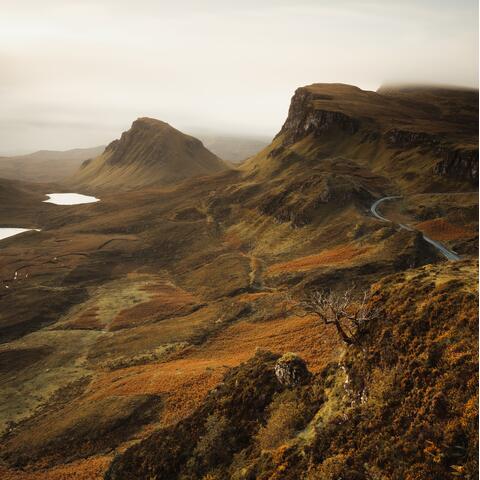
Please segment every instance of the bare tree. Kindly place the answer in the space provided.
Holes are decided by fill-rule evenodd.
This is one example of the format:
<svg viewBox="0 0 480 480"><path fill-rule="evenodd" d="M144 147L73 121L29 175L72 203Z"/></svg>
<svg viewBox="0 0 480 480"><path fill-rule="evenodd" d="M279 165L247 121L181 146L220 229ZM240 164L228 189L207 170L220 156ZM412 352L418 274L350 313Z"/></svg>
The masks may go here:
<svg viewBox="0 0 480 480"><path fill-rule="evenodd" d="M371 295L369 291L364 291L360 296L355 296L353 287L348 289L342 294L329 291L323 291L315 290L308 295L306 299L298 304L305 314L314 314L326 325L333 324L342 340L342 341L348 345L355 343L358 333L365 323L378 316L379 310L371 305Z"/></svg>

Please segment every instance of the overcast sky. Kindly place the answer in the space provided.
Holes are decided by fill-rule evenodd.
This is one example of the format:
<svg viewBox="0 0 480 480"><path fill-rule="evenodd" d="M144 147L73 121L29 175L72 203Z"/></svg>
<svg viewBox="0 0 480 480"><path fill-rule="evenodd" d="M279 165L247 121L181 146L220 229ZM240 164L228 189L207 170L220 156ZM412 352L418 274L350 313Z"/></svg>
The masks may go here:
<svg viewBox="0 0 480 480"><path fill-rule="evenodd" d="M387 82L417 82L478 86L478 19L477 2L473 0L329 0L167 0L0 0L0 153L16 153L44 149L63 149L104 144L117 137L139 116L157 117L188 133L207 131L256 135L274 135L282 125L294 90L299 86L319 82L344 82L373 90Z"/></svg>

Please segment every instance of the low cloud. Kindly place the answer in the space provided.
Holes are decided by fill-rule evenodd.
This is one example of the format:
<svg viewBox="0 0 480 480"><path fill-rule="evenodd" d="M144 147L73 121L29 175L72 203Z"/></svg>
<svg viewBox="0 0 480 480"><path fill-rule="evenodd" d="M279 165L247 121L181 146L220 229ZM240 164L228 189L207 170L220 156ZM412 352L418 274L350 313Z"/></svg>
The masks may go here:
<svg viewBox="0 0 480 480"><path fill-rule="evenodd" d="M6 0L0 20L0 66L3 73L0 79L1 111L0 151L69 148L110 142L138 116L155 116L183 130L207 129L221 132L272 136L281 126L294 90L299 86L316 82L350 82L366 89L375 89L384 82L436 83L478 86L477 2L417 1L396 2L356 1L297 1L268 0L263 2L180 1L176 2L140 0L136 2L101 0L93 2L30 1L16 2Z"/></svg>

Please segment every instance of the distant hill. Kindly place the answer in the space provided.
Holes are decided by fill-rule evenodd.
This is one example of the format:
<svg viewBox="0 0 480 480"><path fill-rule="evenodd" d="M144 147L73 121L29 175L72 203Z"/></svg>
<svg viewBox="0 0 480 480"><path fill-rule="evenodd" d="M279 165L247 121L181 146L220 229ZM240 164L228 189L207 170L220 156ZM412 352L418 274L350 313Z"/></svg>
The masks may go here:
<svg viewBox="0 0 480 480"><path fill-rule="evenodd" d="M27 183L23 181L10 179L0 178L0 227L17 227L26 228L41 227L41 222L39 212L46 204L41 203L46 199L43 189L43 185L35 183Z"/></svg>
<svg viewBox="0 0 480 480"><path fill-rule="evenodd" d="M212 174L229 168L227 164L207 149L200 140L184 134L164 122L150 118L140 118L132 123L131 129L121 134L121 138L110 143L102 154L93 160L84 162L79 170L72 178L72 182L77 185L96 188L118 188L131 189L136 187L154 185L168 185L195 176Z"/></svg>
<svg viewBox="0 0 480 480"><path fill-rule="evenodd" d="M90 148L78 148L64 151L42 150L29 154L14 156L6 156L0 157L0 178L5 178L25 181L30 182L55 182L60 181L72 175L79 167L83 161L97 156L105 149L104 145Z"/></svg>
<svg viewBox="0 0 480 480"><path fill-rule="evenodd" d="M206 147L221 158L234 163L239 163L264 149L270 142L272 138L264 137L259 137L239 136L231 135L199 134L198 136L202 141Z"/></svg>

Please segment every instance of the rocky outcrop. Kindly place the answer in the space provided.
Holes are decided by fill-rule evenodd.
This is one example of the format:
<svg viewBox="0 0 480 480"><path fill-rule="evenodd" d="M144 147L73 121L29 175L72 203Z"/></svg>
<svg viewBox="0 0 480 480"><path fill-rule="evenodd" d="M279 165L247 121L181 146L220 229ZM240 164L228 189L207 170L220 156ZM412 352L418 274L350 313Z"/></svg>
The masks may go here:
<svg viewBox="0 0 480 480"><path fill-rule="evenodd" d="M357 132L360 126L359 121L339 111L320 109L316 109L313 103L316 97L315 94L303 88L296 90L291 102L287 119L278 135L283 137L283 144L289 145L294 143L311 134L316 136L334 130L339 130L349 134L353 134Z"/></svg>
<svg viewBox="0 0 480 480"><path fill-rule="evenodd" d="M393 129L386 132L385 137L387 143L390 147L403 149L408 148L423 147L428 148L432 148L439 145L441 141L440 137L423 132L417 132L395 129Z"/></svg>
<svg viewBox="0 0 480 480"><path fill-rule="evenodd" d="M459 149L451 150L446 149L443 153L443 159L434 166L434 173L438 175L444 176L461 180L466 180L475 185L478 184L479 178L479 162L478 149L464 150Z"/></svg>
<svg viewBox="0 0 480 480"><path fill-rule="evenodd" d="M307 383L311 376L304 360L293 353L286 353L279 359L277 361L275 365L275 374L279 383L287 387L293 387Z"/></svg>
<svg viewBox="0 0 480 480"><path fill-rule="evenodd" d="M291 101L287 119L265 154L252 158L248 165L252 177L272 177L287 171L289 176L293 178L295 165L317 172L328 159L353 159L378 175L401 183L407 188L434 191L437 187L467 190L478 181L478 92L461 89L442 89L426 86L411 88L394 87L373 92L342 84L317 83L297 89ZM312 202L305 208L299 209L298 200L288 193L272 189L270 199L261 202L259 209L280 222L291 222L293 226L302 226L311 223ZM330 202L332 195L320 188L314 195L316 204ZM355 175L355 179L366 179L364 171ZM339 163L342 173L351 174Z"/></svg>
<svg viewBox="0 0 480 480"><path fill-rule="evenodd" d="M424 132L415 132L403 130L393 129L384 134L388 146L399 149L420 148L426 151L430 151L441 160L433 166L433 173L437 175L460 180L465 180L474 184L478 183L478 148L466 149L456 148L447 142L442 136L429 134Z"/></svg>

